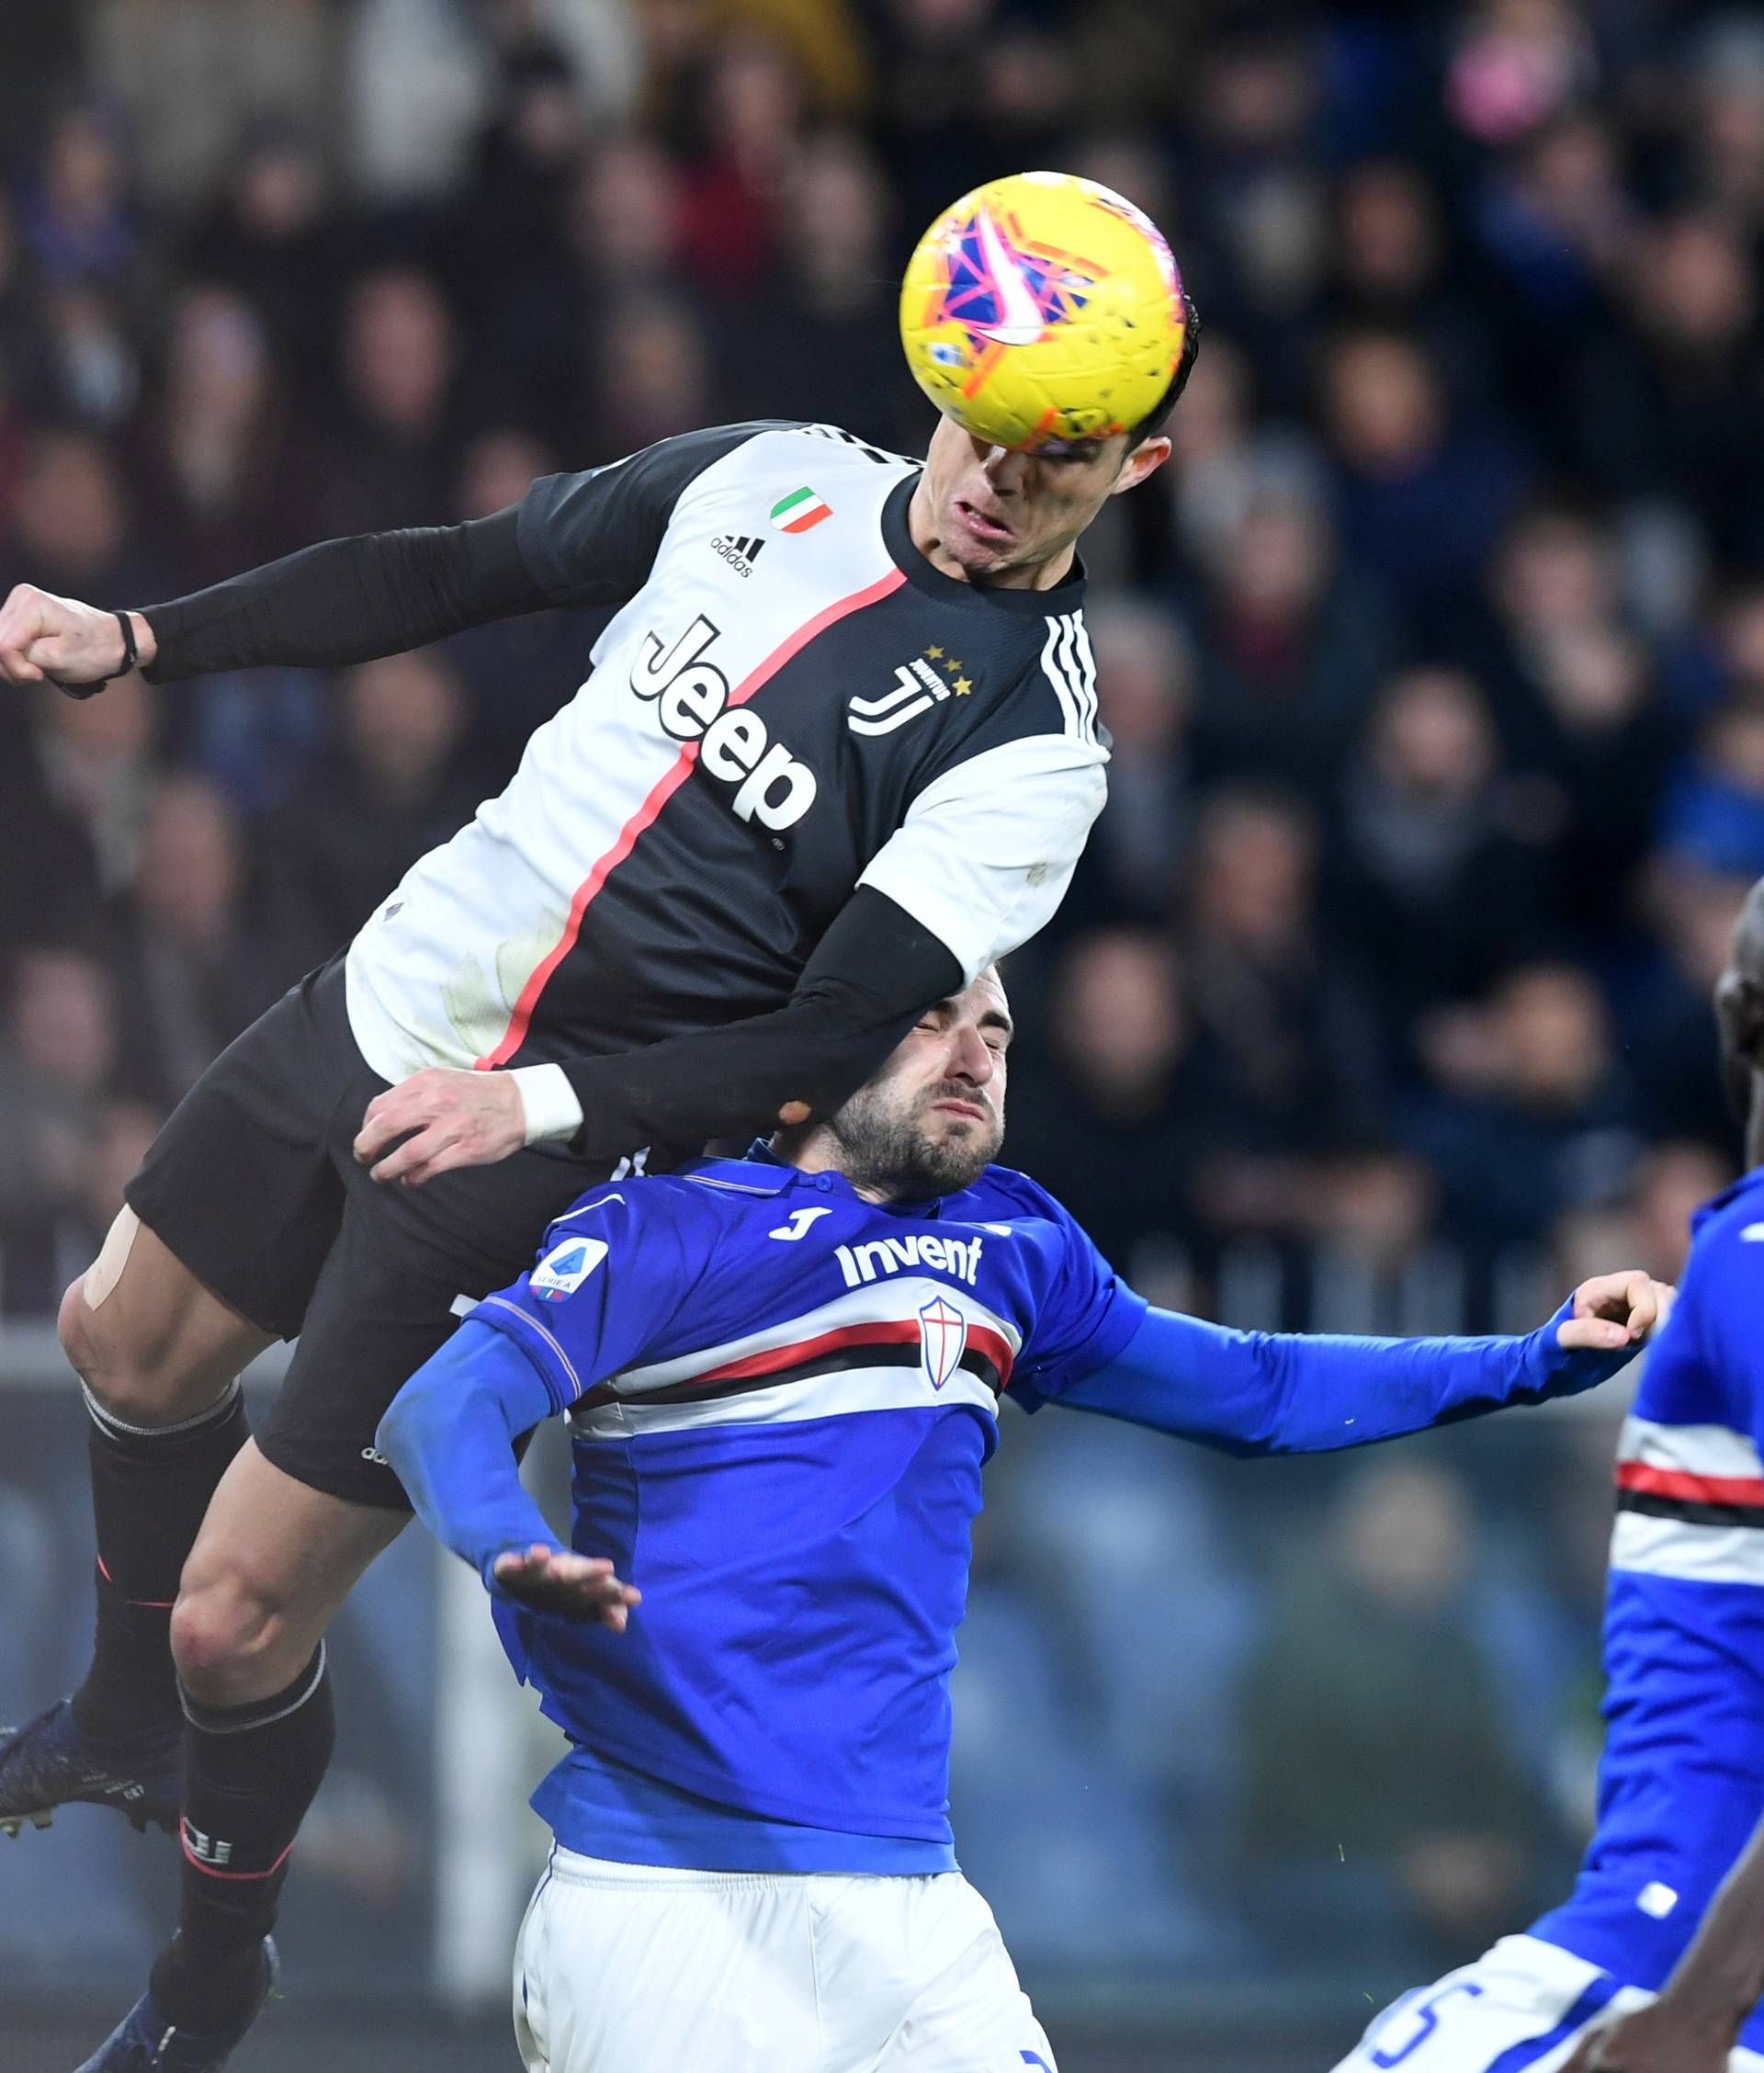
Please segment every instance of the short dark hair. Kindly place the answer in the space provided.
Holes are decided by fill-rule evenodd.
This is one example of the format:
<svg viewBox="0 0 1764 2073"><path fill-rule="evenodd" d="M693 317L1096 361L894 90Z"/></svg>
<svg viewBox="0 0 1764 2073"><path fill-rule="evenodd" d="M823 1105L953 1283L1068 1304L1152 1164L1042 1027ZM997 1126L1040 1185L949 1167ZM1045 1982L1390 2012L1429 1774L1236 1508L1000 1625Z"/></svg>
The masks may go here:
<svg viewBox="0 0 1764 2073"><path fill-rule="evenodd" d="M1142 441L1161 433L1188 380L1200 349L1201 317L1191 295L1184 289L1182 296L1184 317L1183 341L1174 373L1164 393L1153 409L1127 432L1129 453Z"/></svg>

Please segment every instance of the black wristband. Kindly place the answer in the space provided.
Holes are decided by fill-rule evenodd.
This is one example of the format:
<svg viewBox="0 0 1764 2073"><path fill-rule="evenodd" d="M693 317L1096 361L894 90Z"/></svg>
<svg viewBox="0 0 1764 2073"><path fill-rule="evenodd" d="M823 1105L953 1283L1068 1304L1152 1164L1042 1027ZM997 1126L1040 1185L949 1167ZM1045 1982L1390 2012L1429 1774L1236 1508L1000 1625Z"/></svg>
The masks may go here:
<svg viewBox="0 0 1764 2073"><path fill-rule="evenodd" d="M77 685L51 676L48 679L67 697L82 700L97 695L116 677L127 674L139 666L138 644L130 615L125 610L113 613L121 628L124 647L123 659L118 670L112 675Z"/></svg>

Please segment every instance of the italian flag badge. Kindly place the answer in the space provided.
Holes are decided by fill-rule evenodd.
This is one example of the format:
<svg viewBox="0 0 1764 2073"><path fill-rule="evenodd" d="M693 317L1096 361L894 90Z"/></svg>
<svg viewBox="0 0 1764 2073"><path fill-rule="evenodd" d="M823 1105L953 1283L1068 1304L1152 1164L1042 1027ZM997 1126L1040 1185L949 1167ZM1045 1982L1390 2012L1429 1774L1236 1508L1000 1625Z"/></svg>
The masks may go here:
<svg viewBox="0 0 1764 2073"><path fill-rule="evenodd" d="M831 506L810 488L804 486L787 494L772 507L769 516L774 527L792 535L805 532L832 515Z"/></svg>

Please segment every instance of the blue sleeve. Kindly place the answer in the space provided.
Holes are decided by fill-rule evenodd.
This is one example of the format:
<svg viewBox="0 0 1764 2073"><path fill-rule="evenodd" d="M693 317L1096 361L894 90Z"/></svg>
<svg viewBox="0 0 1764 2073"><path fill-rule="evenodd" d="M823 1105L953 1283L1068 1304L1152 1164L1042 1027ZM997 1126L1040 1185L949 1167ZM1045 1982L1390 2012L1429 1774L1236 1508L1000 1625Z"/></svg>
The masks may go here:
<svg viewBox="0 0 1764 2073"><path fill-rule="evenodd" d="M483 1299L469 1317L504 1334L518 1345L545 1381L553 1410L567 1411L596 1384L639 1362L677 1315L701 1268L688 1253L707 1254L708 1242L691 1247L665 1184L639 1178L594 1189L549 1228L538 1263L508 1287Z"/></svg>
<svg viewBox="0 0 1764 2073"><path fill-rule="evenodd" d="M1031 1207L1048 1225L1045 1243L1053 1259L1046 1289L1035 1308L1035 1320L1014 1365L1009 1393L1024 1410L1034 1412L1045 1401L1060 1397L1074 1381L1114 1359L1136 1334L1148 1306L1112 1269L1089 1236L1059 1203L1023 1175L1009 1175L1013 1192L1029 1195Z"/></svg>
<svg viewBox="0 0 1764 2073"><path fill-rule="evenodd" d="M1500 1409L1577 1393L1606 1379L1632 1357L1633 1348L1619 1353L1566 1352L1555 1343L1555 1329L1571 1314L1571 1302L1540 1330L1523 1337L1385 1339L1239 1332L1170 1312L1148 1308L1135 1335L1110 1360L1046 1395L1051 1400L1153 1428L1241 1456L1325 1451L1378 1441Z"/></svg>
<svg viewBox="0 0 1764 2073"><path fill-rule="evenodd" d="M405 1384L381 1421L375 1443L394 1468L419 1518L435 1537L476 1569L493 1595L503 1596L492 1570L499 1554L537 1544L562 1546L519 1479L514 1440L549 1415L553 1408L549 1386L511 1337L469 1319Z"/></svg>
<svg viewBox="0 0 1764 2073"><path fill-rule="evenodd" d="M503 1596L491 1570L498 1554L538 1543L560 1546L519 1480L514 1439L555 1412L566 1411L597 1383L637 1363L677 1315L696 1274L673 1209L656 1181L629 1180L595 1189L550 1227L538 1263L512 1286L477 1304L452 1339L405 1384L381 1422L377 1439L425 1527L479 1570L493 1595Z"/></svg>

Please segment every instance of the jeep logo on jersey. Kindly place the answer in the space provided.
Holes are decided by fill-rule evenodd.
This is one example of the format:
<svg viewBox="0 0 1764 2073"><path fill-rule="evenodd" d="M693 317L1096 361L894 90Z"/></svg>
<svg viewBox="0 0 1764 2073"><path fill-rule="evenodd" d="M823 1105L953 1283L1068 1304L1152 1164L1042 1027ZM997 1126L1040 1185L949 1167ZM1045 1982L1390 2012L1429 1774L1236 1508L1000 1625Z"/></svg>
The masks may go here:
<svg viewBox="0 0 1764 2073"><path fill-rule="evenodd" d="M923 1365L933 1388L940 1391L956 1369L967 1343L967 1323L963 1314L940 1297L919 1309Z"/></svg>
<svg viewBox="0 0 1764 2073"><path fill-rule="evenodd" d="M933 645L909 664L897 665L895 688L872 700L854 696L848 702L848 727L853 732L865 737L888 734L952 695L966 698L974 688L959 660L949 658L943 647Z"/></svg>
<svg viewBox="0 0 1764 2073"><path fill-rule="evenodd" d="M529 1275L529 1288L546 1301L560 1301L575 1291L607 1257L609 1248L605 1242L593 1238L571 1238L549 1252Z"/></svg>
<svg viewBox="0 0 1764 2073"><path fill-rule="evenodd" d="M630 676L630 687L640 699L655 702L660 724L674 740L697 744L699 766L710 778L737 787L731 804L736 816L775 831L792 826L808 811L818 790L814 773L779 743L772 743L764 719L749 707L730 708L729 679L718 666L703 659L720 629L700 614L669 648L655 631L643 636L642 653Z"/></svg>

